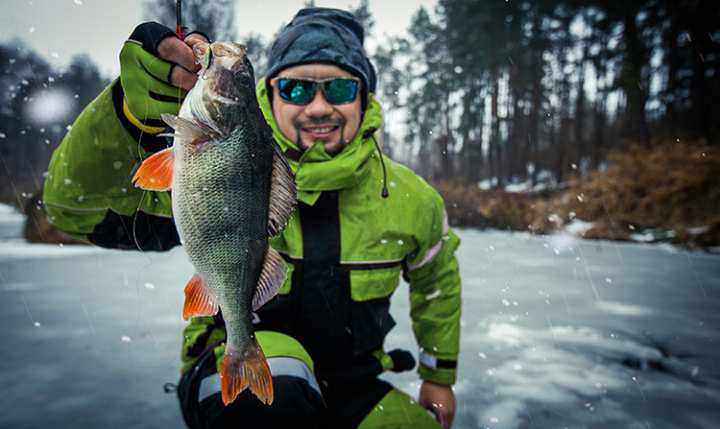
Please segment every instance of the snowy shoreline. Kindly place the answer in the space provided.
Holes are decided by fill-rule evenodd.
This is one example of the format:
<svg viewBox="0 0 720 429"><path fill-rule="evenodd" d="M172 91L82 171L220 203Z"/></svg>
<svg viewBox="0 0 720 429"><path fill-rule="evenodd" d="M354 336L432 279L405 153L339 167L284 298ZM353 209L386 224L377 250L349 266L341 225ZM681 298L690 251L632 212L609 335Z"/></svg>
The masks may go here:
<svg viewBox="0 0 720 429"><path fill-rule="evenodd" d="M33 243L28 242L22 238L22 230L25 220L25 215L19 212L15 207L0 203L0 258L5 259L35 257L91 254L105 250L93 246ZM523 231L507 231L491 228L483 229L471 227L453 227L457 230L471 232L510 234L517 237L544 240L550 243L554 243L554 248L558 251L575 241L580 240L602 246L611 247L616 246L620 243L637 246L644 248L651 248L671 253L689 252L708 255L720 255L720 247L701 249L689 249L681 245L664 242L651 241L640 239L629 241L601 239L588 239L583 237L584 232L592 227L592 223L576 220L560 231L549 234L534 234Z"/></svg>

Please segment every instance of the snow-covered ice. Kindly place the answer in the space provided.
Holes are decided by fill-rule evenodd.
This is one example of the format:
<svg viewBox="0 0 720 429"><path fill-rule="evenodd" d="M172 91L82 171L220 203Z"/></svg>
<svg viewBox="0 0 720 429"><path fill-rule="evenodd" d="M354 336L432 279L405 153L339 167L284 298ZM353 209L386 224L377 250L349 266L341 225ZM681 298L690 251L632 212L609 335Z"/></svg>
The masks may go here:
<svg viewBox="0 0 720 429"><path fill-rule="evenodd" d="M591 229L594 225L594 223L590 222L583 221L579 219L573 219L569 224L564 227L565 231L573 235L582 236L586 232Z"/></svg>
<svg viewBox="0 0 720 429"><path fill-rule="evenodd" d="M458 230L462 243L458 253L463 283L462 333L458 383L454 386L459 403L454 428L710 428L720 420L720 256L644 244L581 240L574 237L535 237L528 234ZM182 290L193 271L182 248L163 253L121 252L82 246L33 246L16 239L0 241L0 321L3 325L0 375L5 382L0 427L119 427L138 428L183 427L175 395L163 393L164 382L177 382L182 328ZM408 286L402 284L392 298L393 314L398 324L388 337L386 349L402 347L416 352L408 314ZM414 372L383 376L413 395L420 385ZM444 298L439 290L427 292L431 302Z"/></svg>
<svg viewBox="0 0 720 429"><path fill-rule="evenodd" d="M0 204L0 240L5 240L20 237L24 220L24 215L18 211L15 207L4 204Z"/></svg>

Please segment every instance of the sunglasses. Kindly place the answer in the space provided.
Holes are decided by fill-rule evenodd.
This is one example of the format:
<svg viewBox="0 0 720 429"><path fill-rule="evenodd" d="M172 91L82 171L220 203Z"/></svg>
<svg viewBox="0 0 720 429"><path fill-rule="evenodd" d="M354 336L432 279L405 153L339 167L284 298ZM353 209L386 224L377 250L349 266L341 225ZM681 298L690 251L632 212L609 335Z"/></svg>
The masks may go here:
<svg viewBox="0 0 720 429"><path fill-rule="evenodd" d="M351 77L333 78L317 80L290 78L279 77L275 78L270 81L271 85L278 88L280 97L285 101L291 104L300 105L306 105L312 101L319 87L327 102L333 105L337 105L351 103L356 99L359 89L360 79Z"/></svg>

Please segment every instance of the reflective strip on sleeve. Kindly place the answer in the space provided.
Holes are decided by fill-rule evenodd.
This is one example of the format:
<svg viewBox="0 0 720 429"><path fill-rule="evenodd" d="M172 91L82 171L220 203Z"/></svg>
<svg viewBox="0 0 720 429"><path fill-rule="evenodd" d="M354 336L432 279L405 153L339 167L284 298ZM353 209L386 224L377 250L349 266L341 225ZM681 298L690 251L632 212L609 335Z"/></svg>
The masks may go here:
<svg viewBox="0 0 720 429"><path fill-rule="evenodd" d="M439 242L429 249L425 255L422 260L414 264L409 264L408 267L410 271L415 270L420 268L432 261L433 258L438 254L442 247L443 243L448 237L449 228L447 212L443 209L443 223L442 236Z"/></svg>
<svg viewBox="0 0 720 429"><path fill-rule="evenodd" d="M438 358L432 355L428 354L424 352L419 352L419 358L420 364L426 367L433 369L443 368L448 369L453 369L457 368L457 361L455 360L438 359Z"/></svg>
<svg viewBox="0 0 720 429"><path fill-rule="evenodd" d="M433 369L437 368L437 359L436 357L423 352L420 352L419 356L419 360L421 364L429 368Z"/></svg>
<svg viewBox="0 0 720 429"><path fill-rule="evenodd" d="M293 376L304 380L322 397L321 391L314 375L305 363L298 359L289 357L272 357L267 359L272 376ZM220 377L218 373L214 373L201 380L198 396L198 403L208 397L221 391Z"/></svg>

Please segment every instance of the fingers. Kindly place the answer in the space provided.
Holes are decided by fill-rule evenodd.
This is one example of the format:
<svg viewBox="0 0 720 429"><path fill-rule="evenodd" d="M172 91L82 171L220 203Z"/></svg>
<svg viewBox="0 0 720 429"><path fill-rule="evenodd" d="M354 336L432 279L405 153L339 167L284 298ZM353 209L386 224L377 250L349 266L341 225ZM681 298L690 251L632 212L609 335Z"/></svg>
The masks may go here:
<svg viewBox="0 0 720 429"><path fill-rule="evenodd" d="M425 407L428 411L432 413L440 425L445 429L450 429L454 416L454 410L444 407L443 404L433 403L430 405Z"/></svg>
<svg viewBox="0 0 720 429"><path fill-rule="evenodd" d="M196 72L200 69L200 65L196 64L193 52L190 46L179 39L175 37L166 37L158 46L158 53L161 58L172 63L179 65L187 71Z"/></svg>
<svg viewBox="0 0 720 429"><path fill-rule="evenodd" d="M433 383L425 380L421 386L418 402L419 404L433 413L441 425L445 429L449 429L452 424L455 412L455 401L454 394L450 386Z"/></svg>
<svg viewBox="0 0 720 429"><path fill-rule="evenodd" d="M170 75L172 85L189 91L194 86L197 81L197 76L195 73L200 70L200 65L196 63L192 48L196 43L207 43L207 39L202 35L198 33L191 34L182 41L175 37L169 37L163 40L158 46L158 53L161 58L175 64Z"/></svg>
<svg viewBox="0 0 720 429"><path fill-rule="evenodd" d="M197 74L188 71L182 67L175 64L172 69L171 76L171 84L177 87L182 88L188 91L194 86L197 81Z"/></svg>
<svg viewBox="0 0 720 429"><path fill-rule="evenodd" d="M192 50L192 47L199 42L208 43L210 42L206 39L206 37L199 33L191 33L191 34L187 36L184 40L184 41Z"/></svg>
<svg viewBox="0 0 720 429"><path fill-rule="evenodd" d="M448 409L444 409L440 408L441 409L435 409L434 411L443 429L448 429L451 427L454 415L454 411Z"/></svg>

